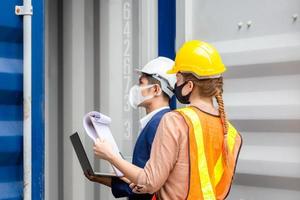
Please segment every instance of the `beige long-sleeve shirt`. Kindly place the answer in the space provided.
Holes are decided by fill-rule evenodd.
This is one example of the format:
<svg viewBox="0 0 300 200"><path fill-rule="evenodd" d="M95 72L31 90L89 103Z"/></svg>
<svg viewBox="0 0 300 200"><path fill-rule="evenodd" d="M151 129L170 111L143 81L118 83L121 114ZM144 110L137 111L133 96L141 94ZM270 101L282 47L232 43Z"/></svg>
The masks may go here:
<svg viewBox="0 0 300 200"><path fill-rule="evenodd" d="M138 176L138 184L145 186L145 190L149 193L157 192L158 199L169 200L181 200L186 199L189 186L189 161L188 150L189 146L188 139L188 127L183 117L177 112L170 112L163 117L160 123L154 140L152 146L151 155L143 170ZM202 119L201 122L204 126L202 127L217 135L216 133L222 133L222 126L219 117L208 114L196 109ZM212 120L220 125L216 127L209 127L207 120Z"/></svg>

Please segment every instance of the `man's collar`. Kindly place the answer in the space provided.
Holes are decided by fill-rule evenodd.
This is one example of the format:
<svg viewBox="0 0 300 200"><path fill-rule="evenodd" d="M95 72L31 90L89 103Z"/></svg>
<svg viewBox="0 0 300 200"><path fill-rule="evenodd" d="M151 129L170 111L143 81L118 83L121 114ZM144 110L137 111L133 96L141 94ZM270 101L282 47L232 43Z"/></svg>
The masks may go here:
<svg viewBox="0 0 300 200"><path fill-rule="evenodd" d="M140 129L142 130L152 118L154 115L161 111L165 109L170 109L169 106L164 106L166 107L162 107L155 110L151 112L142 118L140 120Z"/></svg>

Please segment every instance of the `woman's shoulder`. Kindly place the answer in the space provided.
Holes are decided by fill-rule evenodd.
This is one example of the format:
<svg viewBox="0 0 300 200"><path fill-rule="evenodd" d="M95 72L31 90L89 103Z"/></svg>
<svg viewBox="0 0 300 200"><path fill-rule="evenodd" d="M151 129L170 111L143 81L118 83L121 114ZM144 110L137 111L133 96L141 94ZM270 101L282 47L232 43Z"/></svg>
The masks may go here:
<svg viewBox="0 0 300 200"><path fill-rule="evenodd" d="M185 129L187 128L187 125L184 118L178 111L174 110L174 111L169 112L164 115L161 121L162 121L162 123L170 127Z"/></svg>
<svg viewBox="0 0 300 200"><path fill-rule="evenodd" d="M178 121L184 120L183 116L176 110L172 110L174 111L171 111L167 113L163 116L163 119L167 119L180 120Z"/></svg>

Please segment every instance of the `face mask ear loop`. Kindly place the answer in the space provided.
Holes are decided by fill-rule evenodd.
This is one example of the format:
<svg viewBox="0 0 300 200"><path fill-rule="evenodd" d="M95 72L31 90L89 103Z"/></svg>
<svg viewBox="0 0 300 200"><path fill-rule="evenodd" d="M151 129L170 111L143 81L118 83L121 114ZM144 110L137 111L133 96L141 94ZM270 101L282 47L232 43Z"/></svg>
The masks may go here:
<svg viewBox="0 0 300 200"><path fill-rule="evenodd" d="M158 86L160 87L160 91L159 94L155 94L154 96L160 96L162 94L162 90L160 86L157 84L153 84L149 85L141 87L141 90L148 89L152 87L157 85Z"/></svg>
<svg viewBox="0 0 300 200"><path fill-rule="evenodd" d="M139 86L140 88L140 92L142 92L142 91L150 88L154 86L154 84L150 84L150 85L143 86ZM142 95L142 94L141 93L141 95Z"/></svg>
<svg viewBox="0 0 300 200"><path fill-rule="evenodd" d="M142 100L140 100L138 105L137 106L141 105L144 101L148 100L154 97L154 95L150 96L142 96L142 91L146 89L148 89L154 86L154 84L150 84L152 85L142 86L140 86L140 89L139 94L141 99L142 97Z"/></svg>
<svg viewBox="0 0 300 200"><path fill-rule="evenodd" d="M138 86L142 89L140 90L148 89L154 86L156 84L152 84L144 86Z"/></svg>

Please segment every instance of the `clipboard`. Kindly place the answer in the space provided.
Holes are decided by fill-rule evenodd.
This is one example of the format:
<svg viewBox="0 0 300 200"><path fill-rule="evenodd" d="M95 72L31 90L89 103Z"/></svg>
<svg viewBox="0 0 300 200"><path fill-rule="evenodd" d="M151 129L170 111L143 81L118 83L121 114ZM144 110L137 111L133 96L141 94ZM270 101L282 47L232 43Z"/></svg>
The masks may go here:
<svg viewBox="0 0 300 200"><path fill-rule="evenodd" d="M83 117L83 125L86 132L89 137L95 142L97 138L104 139L110 143L112 147L114 154L120 158L124 159L121 153L120 152L116 142L112 134L111 133L109 126L111 122L111 118L99 112L95 111L92 111L88 113ZM111 165L115 173L118 177L120 177L124 176L122 172L113 165Z"/></svg>

